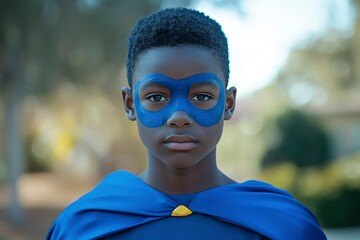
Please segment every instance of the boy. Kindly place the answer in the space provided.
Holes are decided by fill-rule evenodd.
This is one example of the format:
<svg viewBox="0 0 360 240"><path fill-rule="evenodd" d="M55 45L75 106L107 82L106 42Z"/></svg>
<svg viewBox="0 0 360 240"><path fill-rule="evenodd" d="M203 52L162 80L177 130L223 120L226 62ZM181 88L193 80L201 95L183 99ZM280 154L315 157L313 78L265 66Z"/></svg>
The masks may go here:
<svg viewBox="0 0 360 240"><path fill-rule="evenodd" d="M136 122L140 136L148 152L148 166L139 177L128 172L118 171L111 174L93 190L66 208L50 229L47 239L297 239L326 239L315 218L305 207L291 197L287 192L258 181L238 183L228 177L216 167L216 146L221 137L224 120L231 119L235 106L236 89L232 87L227 89L229 66L227 40L218 23L198 11L182 8L163 10L141 19L136 25L130 35L127 63L127 73L129 86L121 89L127 118Z"/></svg>

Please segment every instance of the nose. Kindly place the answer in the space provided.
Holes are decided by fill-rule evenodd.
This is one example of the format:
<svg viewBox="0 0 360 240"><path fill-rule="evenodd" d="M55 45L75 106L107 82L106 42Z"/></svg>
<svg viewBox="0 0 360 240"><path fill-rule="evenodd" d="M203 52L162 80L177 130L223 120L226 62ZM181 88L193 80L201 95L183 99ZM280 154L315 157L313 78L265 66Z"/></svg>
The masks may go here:
<svg viewBox="0 0 360 240"><path fill-rule="evenodd" d="M173 112L166 122L168 126L173 127L181 128L184 127L192 126L194 122L194 121L186 112L182 111L177 111Z"/></svg>

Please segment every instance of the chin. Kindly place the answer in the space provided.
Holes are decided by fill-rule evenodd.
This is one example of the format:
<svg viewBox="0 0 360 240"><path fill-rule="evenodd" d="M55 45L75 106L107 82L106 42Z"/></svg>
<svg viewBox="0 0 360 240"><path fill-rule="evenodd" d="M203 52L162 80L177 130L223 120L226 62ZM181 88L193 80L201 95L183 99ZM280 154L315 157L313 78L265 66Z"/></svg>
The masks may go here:
<svg viewBox="0 0 360 240"><path fill-rule="evenodd" d="M164 164L169 168L176 170L183 170L190 169L197 165L198 164L197 160L196 162L192 160L188 159L181 158L179 159L173 159L169 160L169 158L167 161L163 161Z"/></svg>

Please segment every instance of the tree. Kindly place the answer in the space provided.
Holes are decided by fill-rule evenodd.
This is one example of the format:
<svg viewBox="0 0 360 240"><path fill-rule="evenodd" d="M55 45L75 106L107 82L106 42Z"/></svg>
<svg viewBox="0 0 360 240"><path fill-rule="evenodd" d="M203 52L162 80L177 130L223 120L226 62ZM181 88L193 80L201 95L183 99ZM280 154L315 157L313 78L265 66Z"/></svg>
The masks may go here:
<svg viewBox="0 0 360 240"><path fill-rule="evenodd" d="M263 157L262 161L262 165L266 167L283 162L290 162L299 167L324 166L329 161L330 151L329 141L327 135L315 121L301 111L295 110L289 110L280 115L276 120L275 118L274 135L271 139L273 140L270 144Z"/></svg>
<svg viewBox="0 0 360 240"><path fill-rule="evenodd" d="M352 31L346 33L331 26L326 31L324 34L313 39L304 44L293 49L286 64L281 71L275 82L281 88L288 92L291 99L298 104L306 104L318 106L326 103L343 102L353 101L359 99L360 83L360 49L359 45L360 37L360 26L359 9L360 1L352 0L352 4L355 15Z"/></svg>
<svg viewBox="0 0 360 240"><path fill-rule="evenodd" d="M14 0L0 2L0 94L4 96L5 114L5 156L7 164L7 176L11 198L10 203L10 219L17 224L22 223L23 215L17 193L17 181L23 171L24 166L23 141L21 123L23 122L21 108L24 97L31 95L41 96L67 81L84 86L95 84L114 95L114 86L120 71L118 69L123 64L126 46L126 37L131 27L138 18L159 8L162 1L152 1L130 0L125 1L109 0L97 0L93 1L81 0L74 1L70 0ZM99 76L105 66L108 74L99 82Z"/></svg>

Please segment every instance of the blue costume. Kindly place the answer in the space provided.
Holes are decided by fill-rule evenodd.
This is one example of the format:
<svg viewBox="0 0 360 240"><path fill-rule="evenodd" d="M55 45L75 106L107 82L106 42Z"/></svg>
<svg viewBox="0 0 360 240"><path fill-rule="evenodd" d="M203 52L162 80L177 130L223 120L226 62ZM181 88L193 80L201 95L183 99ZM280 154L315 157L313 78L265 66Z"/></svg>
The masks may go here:
<svg viewBox="0 0 360 240"><path fill-rule="evenodd" d="M220 239L213 234L222 235L221 239L239 239L238 237L230 237L223 233L235 234L232 236L242 236L240 239L259 239L263 238L300 240L307 239L321 240L326 238L313 214L287 192L262 182L253 180L242 183L230 184L210 189L193 194L179 195L172 196L158 191L145 183L138 177L126 171L117 171L105 178L98 186L66 208L53 224L49 231L46 239L168 239ZM185 206L185 210L190 211L190 215L185 217L171 216L180 203ZM172 232L179 225L177 232Z"/></svg>

